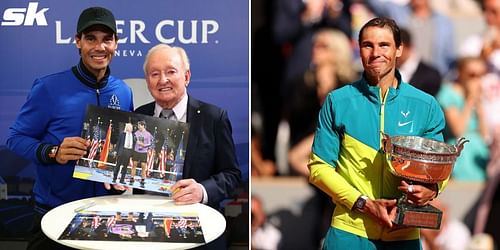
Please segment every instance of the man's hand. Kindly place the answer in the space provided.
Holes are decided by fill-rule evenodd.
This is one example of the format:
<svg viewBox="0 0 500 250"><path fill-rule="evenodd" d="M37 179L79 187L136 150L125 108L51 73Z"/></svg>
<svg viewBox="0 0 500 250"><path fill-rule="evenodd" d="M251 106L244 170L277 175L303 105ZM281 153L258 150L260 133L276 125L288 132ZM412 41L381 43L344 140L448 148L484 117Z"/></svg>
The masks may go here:
<svg viewBox="0 0 500 250"><path fill-rule="evenodd" d="M382 199L372 200L368 199L365 206L364 210L361 212L368 214L378 222L379 224L384 225L390 228L392 227L392 219L395 214L397 209L396 205L398 200L392 200Z"/></svg>
<svg viewBox="0 0 500 250"><path fill-rule="evenodd" d="M132 188L128 186L124 186L119 184L114 184L110 185L109 183L104 183L104 186L106 190L110 190L111 189L111 185L115 190L122 191L132 191Z"/></svg>
<svg viewBox="0 0 500 250"><path fill-rule="evenodd" d="M71 160L78 160L86 154L88 146L90 146L88 142L84 139L80 137L66 137L63 141L59 146L59 148L55 157L56 161L60 164L65 164Z"/></svg>
<svg viewBox="0 0 500 250"><path fill-rule="evenodd" d="M420 206L422 206L427 204L436 197L438 192L436 184L431 184L425 185L423 184L411 185L404 181L401 181L401 185L397 188L407 194L408 202Z"/></svg>
<svg viewBox="0 0 500 250"><path fill-rule="evenodd" d="M182 205L198 203L202 202L203 196L203 192L201 184L197 183L194 179L183 179L185 180L180 180L175 183L171 188L172 194L172 198L177 205Z"/></svg>

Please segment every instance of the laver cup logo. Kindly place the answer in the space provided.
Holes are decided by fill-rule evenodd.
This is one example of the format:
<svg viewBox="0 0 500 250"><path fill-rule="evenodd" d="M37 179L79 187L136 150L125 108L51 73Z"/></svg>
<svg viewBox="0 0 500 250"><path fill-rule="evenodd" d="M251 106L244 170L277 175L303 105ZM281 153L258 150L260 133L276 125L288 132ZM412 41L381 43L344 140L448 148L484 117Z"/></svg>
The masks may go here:
<svg viewBox="0 0 500 250"><path fill-rule="evenodd" d="M1 26L47 26L48 24L46 19L45 14L50 8L38 8L39 3L35 2L29 2L27 8L20 7L10 8L5 9L3 13L2 19Z"/></svg>
<svg viewBox="0 0 500 250"><path fill-rule="evenodd" d="M162 20L157 23L147 23L146 21L137 19L122 20L116 19L117 29L117 33L120 38L118 44L137 44L135 43L150 44L163 43L170 44L177 42L183 44L208 44L209 42L217 44L220 42L216 39L210 39L210 36L216 34L219 30L219 23L215 20L169 20L171 19ZM59 20L55 22L56 34L56 44L69 44L73 42L74 34L70 33L66 34L62 34L63 23Z"/></svg>

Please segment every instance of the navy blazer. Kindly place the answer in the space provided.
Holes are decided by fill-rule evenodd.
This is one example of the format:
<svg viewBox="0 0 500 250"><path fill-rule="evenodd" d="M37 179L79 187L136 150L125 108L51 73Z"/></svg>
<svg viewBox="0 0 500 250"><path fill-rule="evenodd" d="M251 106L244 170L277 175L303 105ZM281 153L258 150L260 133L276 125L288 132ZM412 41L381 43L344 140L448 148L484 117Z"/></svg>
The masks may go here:
<svg viewBox="0 0 500 250"><path fill-rule="evenodd" d="M183 179L193 178L204 186L207 192L208 198L208 205L219 210L219 205L222 200L231 196L239 185L241 180L241 174L235 152L234 143L232 137L232 127L227 115L226 111L213 105L200 101L188 96L187 121L189 124L189 135L183 171ZM154 116L155 101L138 107L134 112Z"/></svg>

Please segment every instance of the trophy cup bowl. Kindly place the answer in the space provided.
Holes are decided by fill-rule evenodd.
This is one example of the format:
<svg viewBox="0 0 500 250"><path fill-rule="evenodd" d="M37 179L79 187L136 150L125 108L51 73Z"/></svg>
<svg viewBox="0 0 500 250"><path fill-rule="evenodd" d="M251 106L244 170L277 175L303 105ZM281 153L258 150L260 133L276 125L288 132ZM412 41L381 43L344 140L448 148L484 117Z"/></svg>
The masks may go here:
<svg viewBox="0 0 500 250"><path fill-rule="evenodd" d="M385 153L389 155L390 162L389 167L391 173L406 180L411 183L420 184L434 184L446 180L450 175L457 157L463 149L464 144L469 141L464 138L458 139L456 145L452 145L442 142L416 136L398 136L390 137L383 133L383 149ZM399 226L418 227L436 229L440 228L442 215L442 211L430 205L418 206L407 202L406 194L398 200L396 216L393 222Z"/></svg>

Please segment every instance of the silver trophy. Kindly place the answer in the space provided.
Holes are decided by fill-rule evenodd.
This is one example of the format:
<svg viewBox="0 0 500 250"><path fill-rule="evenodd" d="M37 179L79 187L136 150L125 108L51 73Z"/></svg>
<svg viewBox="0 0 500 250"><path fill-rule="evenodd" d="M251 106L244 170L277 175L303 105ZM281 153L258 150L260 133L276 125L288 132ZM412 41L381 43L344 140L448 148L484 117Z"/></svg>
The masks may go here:
<svg viewBox="0 0 500 250"><path fill-rule="evenodd" d="M383 138L384 152L389 155L390 164L389 165L391 173L406 180L410 183L415 184L434 184L446 180L452 172L456 160L468 140L464 138L458 139L456 144L452 145L442 142L416 136L398 136L390 137L384 133ZM419 206L407 202L406 194L398 200L396 216L393 222L398 225L403 226L418 227L436 229L440 228L442 216L442 211L430 205Z"/></svg>

